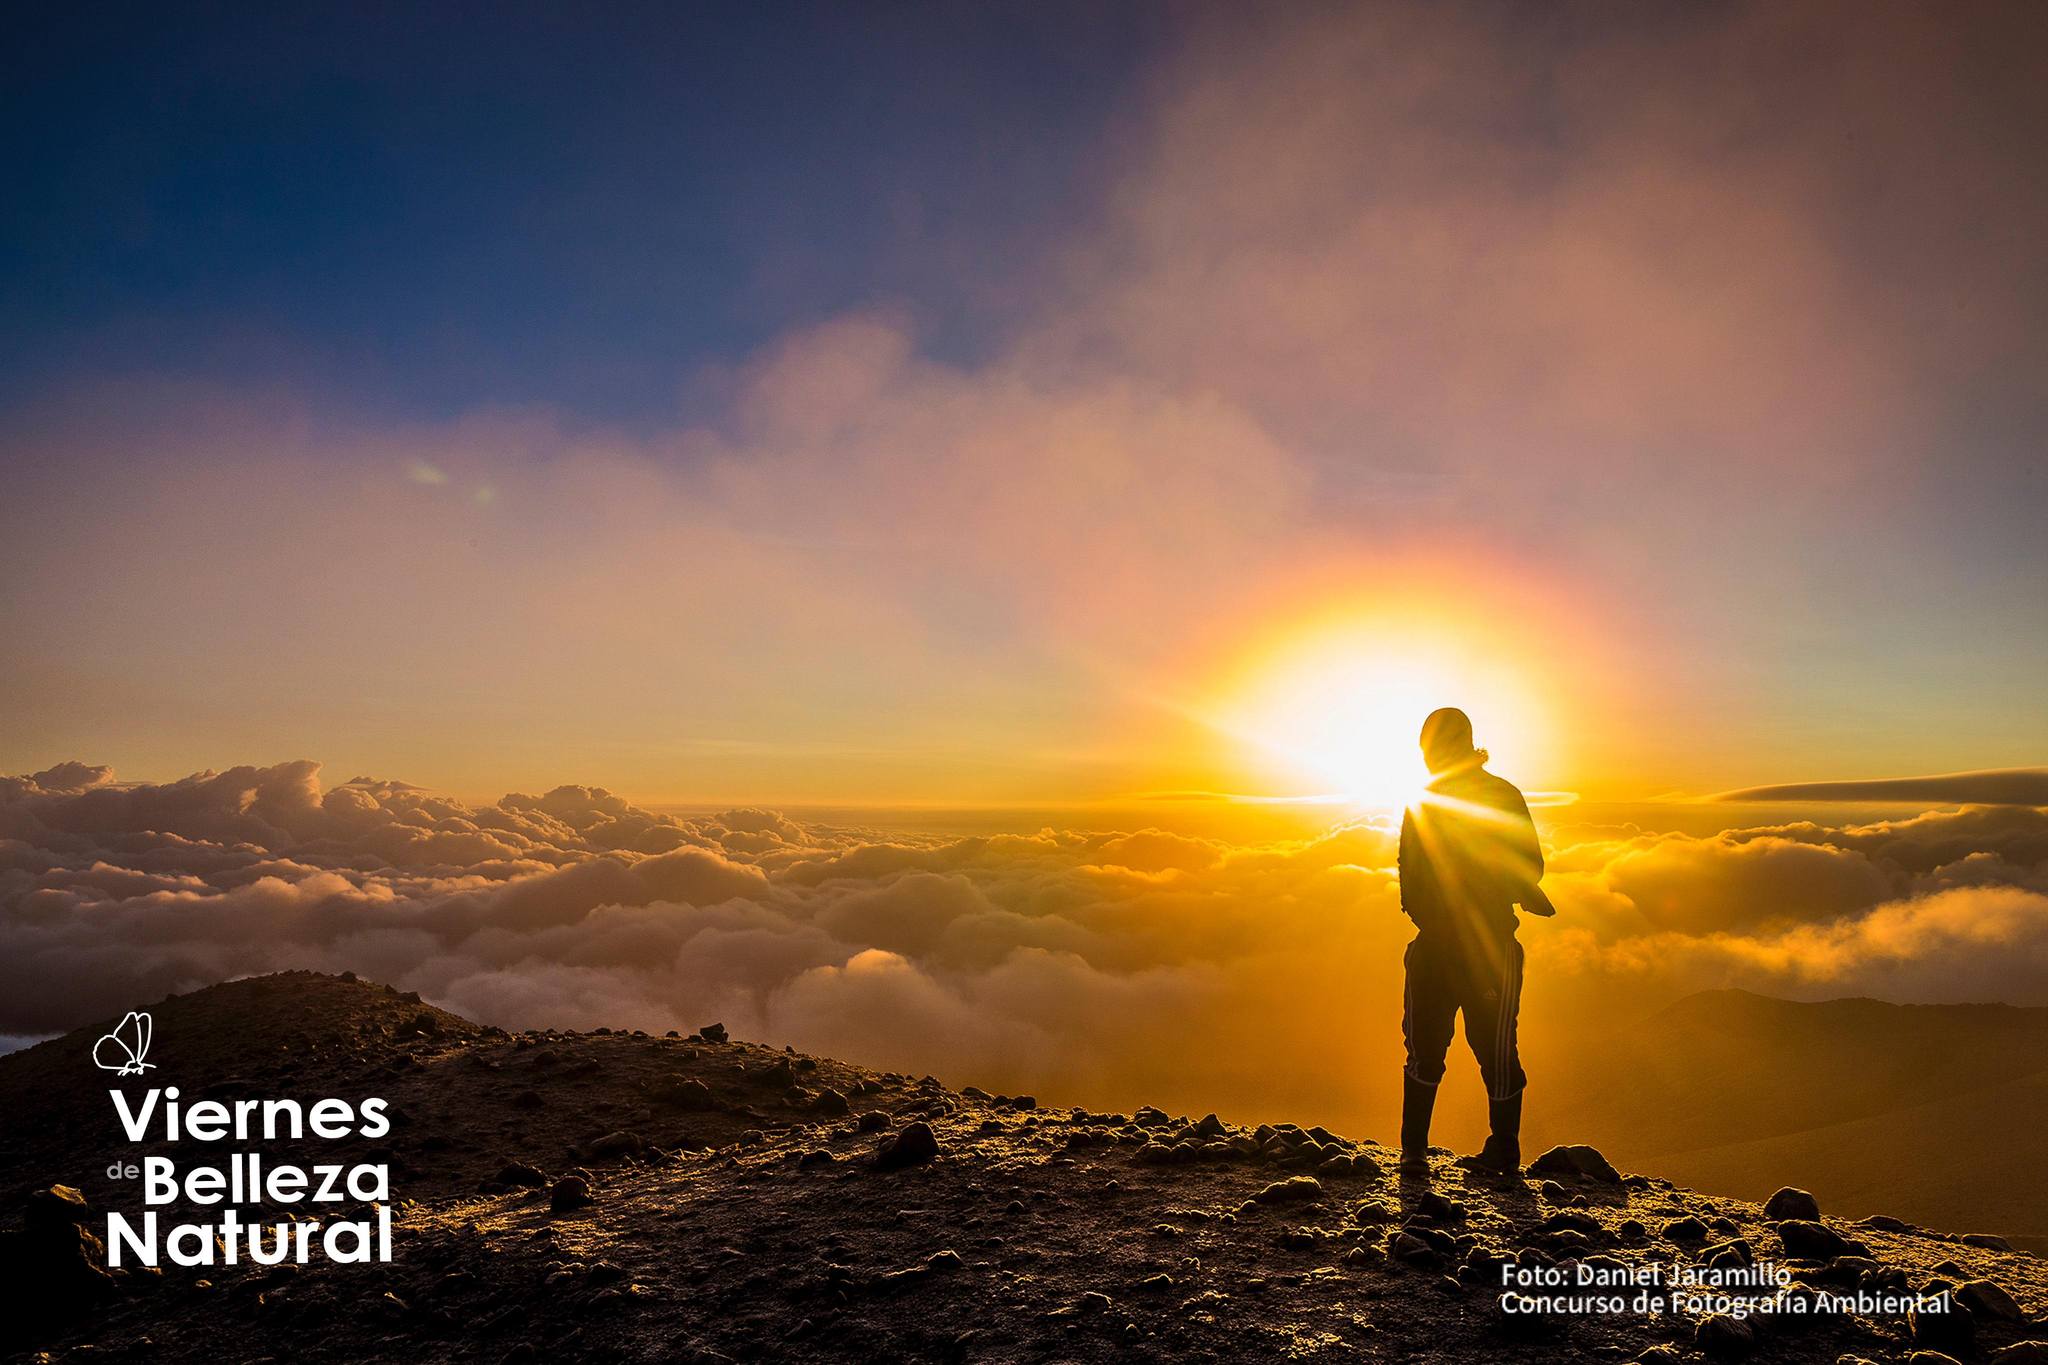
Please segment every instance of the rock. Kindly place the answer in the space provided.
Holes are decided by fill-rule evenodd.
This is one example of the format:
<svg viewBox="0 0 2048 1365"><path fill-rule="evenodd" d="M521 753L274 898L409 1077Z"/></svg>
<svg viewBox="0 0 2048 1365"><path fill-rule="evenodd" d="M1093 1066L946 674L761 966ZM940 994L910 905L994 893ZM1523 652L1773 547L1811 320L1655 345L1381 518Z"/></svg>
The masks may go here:
<svg viewBox="0 0 2048 1365"><path fill-rule="evenodd" d="M1700 1254L1701 1263L1712 1269L1727 1270L1754 1265L1755 1261L1753 1250L1745 1238L1735 1238L1704 1248Z"/></svg>
<svg viewBox="0 0 2048 1365"><path fill-rule="evenodd" d="M522 1162L512 1162L505 1165L496 1176L497 1183L509 1186L532 1187L544 1187L549 1183L547 1175L535 1167Z"/></svg>
<svg viewBox="0 0 2048 1365"><path fill-rule="evenodd" d="M2011 1322L2025 1321L2025 1313L2019 1304L2003 1287L1987 1279L1973 1279L1955 1289L1955 1300L1979 1320Z"/></svg>
<svg viewBox="0 0 2048 1365"><path fill-rule="evenodd" d="M1605 1237L1605 1230L1596 1218L1579 1210L1563 1210L1549 1216L1539 1226L1538 1231L1545 1233L1555 1233L1565 1231L1575 1232L1593 1241Z"/></svg>
<svg viewBox="0 0 2048 1365"><path fill-rule="evenodd" d="M710 1043L724 1043L728 1041L728 1032L722 1022L715 1022L706 1025L699 1029L695 1036L699 1040Z"/></svg>
<svg viewBox="0 0 2048 1365"><path fill-rule="evenodd" d="M1148 1105L1137 1110L1132 1121L1141 1127L1164 1127L1170 1123L1170 1119L1164 1112L1153 1106Z"/></svg>
<svg viewBox="0 0 2048 1365"><path fill-rule="evenodd" d="M787 1059L781 1059L750 1078L768 1087L779 1090L786 1090L795 1084L794 1070Z"/></svg>
<svg viewBox="0 0 2048 1365"><path fill-rule="evenodd" d="M879 1132L887 1129L890 1123L889 1116L884 1112L871 1110L860 1115L855 1125L856 1131L862 1133Z"/></svg>
<svg viewBox="0 0 2048 1365"><path fill-rule="evenodd" d="M1316 1200L1322 1198L1323 1188L1319 1180L1311 1176L1296 1176L1267 1185L1253 1197L1260 1204L1271 1204Z"/></svg>
<svg viewBox="0 0 2048 1365"><path fill-rule="evenodd" d="M1702 1221L1692 1216L1685 1216L1666 1223L1662 1230L1662 1235L1668 1240L1677 1243L1704 1241L1708 1234L1708 1229Z"/></svg>
<svg viewBox="0 0 2048 1365"><path fill-rule="evenodd" d="M1857 1226L1894 1233L1903 1233L1912 1231L1912 1225L1900 1219L1886 1215L1873 1215L1859 1221Z"/></svg>
<svg viewBox="0 0 2048 1365"><path fill-rule="evenodd" d="M1740 1357L1752 1353L1756 1344L1755 1331L1747 1321L1724 1314L1714 1313L1702 1318L1695 1329L1694 1345L1708 1355L1726 1358Z"/></svg>
<svg viewBox="0 0 2048 1365"><path fill-rule="evenodd" d="M1992 1351L1989 1358L1993 1365L2048 1365L2048 1342L2037 1340L2023 1340Z"/></svg>
<svg viewBox="0 0 2048 1365"><path fill-rule="evenodd" d="M1435 1249L1412 1231L1403 1230L1395 1233L1388 1245L1388 1254L1394 1258L1410 1264L1434 1264L1438 1258Z"/></svg>
<svg viewBox="0 0 2048 1365"><path fill-rule="evenodd" d="M590 1156L597 1157L637 1154L645 1150L647 1146L646 1141L636 1133L618 1129L591 1141L585 1149Z"/></svg>
<svg viewBox="0 0 2048 1365"><path fill-rule="evenodd" d="M1776 1230L1787 1256L1792 1258L1828 1261L1844 1255L1869 1255L1868 1248L1835 1232L1822 1223L1813 1221L1789 1219L1777 1224Z"/></svg>
<svg viewBox="0 0 2048 1365"><path fill-rule="evenodd" d="M1917 1309L1909 1309L1907 1316L1909 1332L1915 1346L1957 1354L1968 1354L1973 1347L1976 1326L1968 1312L1960 1310L1923 1312Z"/></svg>
<svg viewBox="0 0 2048 1365"><path fill-rule="evenodd" d="M590 1206L594 1201L588 1182L580 1176L568 1175L556 1181L551 1192L550 1207L553 1212L567 1212Z"/></svg>
<svg viewBox="0 0 2048 1365"><path fill-rule="evenodd" d="M1468 1215L1465 1206L1435 1191L1428 1191L1421 1196L1416 1205L1416 1211L1423 1216L1440 1223L1453 1223L1465 1221Z"/></svg>
<svg viewBox="0 0 2048 1365"><path fill-rule="evenodd" d="M828 1117L839 1117L850 1113L850 1104L846 1096L836 1089L827 1088L819 1092L812 1106L816 1112Z"/></svg>
<svg viewBox="0 0 2048 1365"><path fill-rule="evenodd" d="M1644 1240L1647 1236L1647 1227L1639 1220L1631 1218L1623 1220L1618 1226L1617 1231L1621 1239L1628 1242L1638 1242Z"/></svg>
<svg viewBox="0 0 2048 1365"><path fill-rule="evenodd" d="M31 1233L63 1233L73 1225L83 1223L91 1216L90 1208L79 1190L65 1184L54 1184L46 1188L32 1192L25 1201L25 1217Z"/></svg>
<svg viewBox="0 0 2048 1365"><path fill-rule="evenodd" d="M1528 1171L1533 1176L1586 1179L1617 1185L1621 1184L1621 1175L1596 1148L1582 1144L1554 1146L1530 1163Z"/></svg>
<svg viewBox="0 0 2048 1365"><path fill-rule="evenodd" d="M25 1231L0 1233L0 1273L5 1275L9 1307L4 1319L0 1319L0 1339L12 1339L23 1325L45 1326L90 1314L118 1289L117 1283L104 1266L105 1249L99 1238L83 1224L91 1211L79 1190L58 1183L32 1193L25 1202Z"/></svg>
<svg viewBox="0 0 2048 1365"><path fill-rule="evenodd" d="M1821 1214L1817 1201L1811 1193L1795 1187L1781 1187L1765 1202L1763 1211L1766 1219L1774 1221L1785 1220L1820 1221Z"/></svg>
<svg viewBox="0 0 2048 1365"><path fill-rule="evenodd" d="M836 1158L828 1149L814 1149L803 1152L798 1161L798 1169L807 1169L835 1164Z"/></svg>
<svg viewBox="0 0 2048 1365"><path fill-rule="evenodd" d="M1908 1357L1908 1365L1961 1365L1955 1358L1941 1352L1923 1349L1913 1351Z"/></svg>
<svg viewBox="0 0 2048 1365"><path fill-rule="evenodd" d="M716 1107L716 1102L708 1086L702 1081L692 1078L671 1078L656 1083L648 1089L650 1101L672 1108L689 1111L701 1111Z"/></svg>
<svg viewBox="0 0 2048 1365"><path fill-rule="evenodd" d="M938 1156L938 1147L935 1136L927 1124L921 1121L910 1123L878 1145L875 1161L877 1169L893 1170L930 1162Z"/></svg>
<svg viewBox="0 0 2048 1365"><path fill-rule="evenodd" d="M2006 1239L1995 1235L1980 1233L1968 1233L1957 1238L1962 1244L1979 1248L2011 1253L2015 1250Z"/></svg>
<svg viewBox="0 0 2048 1365"><path fill-rule="evenodd" d="M543 1107L545 1102L537 1092L527 1088L516 1093L511 1098L509 1102L513 1108L525 1110L535 1110Z"/></svg>

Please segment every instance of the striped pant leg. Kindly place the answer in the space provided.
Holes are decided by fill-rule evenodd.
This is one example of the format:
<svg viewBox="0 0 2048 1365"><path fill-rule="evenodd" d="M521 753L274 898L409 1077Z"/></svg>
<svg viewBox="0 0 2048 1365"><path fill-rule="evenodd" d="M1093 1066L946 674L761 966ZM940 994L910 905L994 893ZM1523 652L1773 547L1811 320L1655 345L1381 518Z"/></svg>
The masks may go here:
<svg viewBox="0 0 2048 1365"><path fill-rule="evenodd" d="M1491 960L1472 972L1465 1008L1466 1039L1478 1064L1491 1101L1504 1101L1520 1093L1527 1083L1519 1055L1518 1036L1519 1010L1523 979L1523 950L1517 939L1508 938Z"/></svg>

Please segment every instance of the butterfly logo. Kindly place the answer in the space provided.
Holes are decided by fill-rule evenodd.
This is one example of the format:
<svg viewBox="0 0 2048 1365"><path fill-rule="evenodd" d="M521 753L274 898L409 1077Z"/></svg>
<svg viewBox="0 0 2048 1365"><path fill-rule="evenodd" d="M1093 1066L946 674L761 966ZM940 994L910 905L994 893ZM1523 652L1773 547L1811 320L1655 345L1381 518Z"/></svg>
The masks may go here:
<svg viewBox="0 0 2048 1365"><path fill-rule="evenodd" d="M116 1027L97 1041L93 1050L93 1060L100 1069L115 1072L121 1076L139 1075L155 1066L145 1060L153 1034L153 1022L150 1013L130 1011Z"/></svg>

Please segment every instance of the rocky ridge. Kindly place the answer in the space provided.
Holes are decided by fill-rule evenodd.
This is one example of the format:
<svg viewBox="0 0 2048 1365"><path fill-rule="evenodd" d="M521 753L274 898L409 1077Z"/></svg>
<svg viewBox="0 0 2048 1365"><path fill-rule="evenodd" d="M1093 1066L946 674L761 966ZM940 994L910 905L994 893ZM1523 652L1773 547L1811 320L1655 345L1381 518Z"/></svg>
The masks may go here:
<svg viewBox="0 0 2048 1365"><path fill-rule="evenodd" d="M714 1022L687 1038L621 1031L505 1033L362 980L290 973L215 986L156 1004L155 1085L179 1084L190 1098L386 1096L394 1121L388 1138L319 1144L318 1160L380 1160L392 1167L397 1253L392 1264L105 1269L103 1208L140 1204L105 1168L173 1146L125 1141L89 1059L104 1023L1 1059L0 1268L17 1303L5 1345L19 1357L56 1360L435 1359L1276 1359L1315 1356L1450 1360L1870 1360L2048 1362L2048 1265L1987 1236L1934 1231L1886 1218L1833 1220L1803 1191L1784 1189L1760 1207L1617 1171L1591 1147L1560 1147L1535 1157L1521 1179L1485 1180L1437 1153L1428 1179L1401 1176L1387 1148L1310 1123L1244 1126L1145 1107L1098 1113L734 1041ZM1739 1267L1761 1260L1788 1267L1796 1294L1950 1291L1951 1312L1766 1314L1507 1313L1499 1302L1503 1268Z"/></svg>

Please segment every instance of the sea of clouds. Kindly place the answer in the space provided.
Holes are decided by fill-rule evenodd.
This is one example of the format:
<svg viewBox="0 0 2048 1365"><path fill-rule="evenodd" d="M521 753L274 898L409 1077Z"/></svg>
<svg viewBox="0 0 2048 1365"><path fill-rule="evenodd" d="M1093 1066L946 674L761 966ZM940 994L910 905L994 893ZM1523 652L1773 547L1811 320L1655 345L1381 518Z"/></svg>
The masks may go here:
<svg viewBox="0 0 2048 1365"><path fill-rule="evenodd" d="M77 762L0 781L0 1034L40 1036L226 978L289 968L359 971L482 1021L520 1026L685 1028L720 1019L739 1036L982 1084L1110 1104L1141 1096L1250 1113L1310 1104L1358 1113L1387 1099L1398 1047L1400 916L1391 830L1371 820L1300 839L1242 843L1163 832L1062 829L970 838L803 824L759 808L691 818L652 813L602 789L571 785L476 807L399 782L359 779L322 789L318 763L303 761L131 786ZM1623 832L1550 849L1548 883L1561 915L1523 928L1529 963L1526 1034L1533 1067L1592 1028L1705 987L1738 986L1783 996L2048 1004L2048 809L1968 807L1873 824L1794 823L1704 836Z"/></svg>

